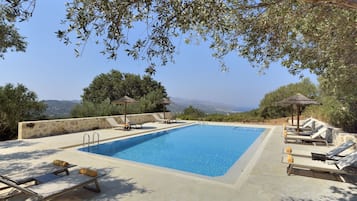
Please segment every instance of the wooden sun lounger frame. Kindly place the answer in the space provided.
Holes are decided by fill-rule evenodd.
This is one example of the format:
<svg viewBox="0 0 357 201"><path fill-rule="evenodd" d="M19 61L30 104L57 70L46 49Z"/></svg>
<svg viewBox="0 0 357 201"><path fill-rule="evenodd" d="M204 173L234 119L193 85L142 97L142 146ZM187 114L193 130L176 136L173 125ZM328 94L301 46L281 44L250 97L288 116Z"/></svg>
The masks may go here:
<svg viewBox="0 0 357 201"><path fill-rule="evenodd" d="M126 122L129 124L130 128L134 128L136 129L143 128L143 123L145 122L141 122L133 121L127 116L126 118ZM124 120L124 117L121 117L122 120Z"/></svg>
<svg viewBox="0 0 357 201"><path fill-rule="evenodd" d="M158 113L157 115L158 115L160 119L163 119L168 121L168 123L176 123L177 121L175 117L174 119L171 115L171 113L167 113L167 114L166 118L164 118L162 113Z"/></svg>
<svg viewBox="0 0 357 201"><path fill-rule="evenodd" d="M329 146L329 144L326 139L322 139L320 136L320 134L327 131L327 129L328 128L324 127L323 128L310 136L306 136L292 135L288 135L284 136L284 141L285 143L289 143L290 141L288 140L294 140L296 142L301 141L301 143L304 143L306 141L314 143L317 142L321 142L325 144L327 145L325 146Z"/></svg>
<svg viewBox="0 0 357 201"><path fill-rule="evenodd" d="M171 123L170 119L163 119L158 116L158 114L153 114L153 116L155 119L157 121L161 123L166 123L167 124Z"/></svg>
<svg viewBox="0 0 357 201"><path fill-rule="evenodd" d="M66 176L64 176L57 179L55 179L49 182L44 183L37 185L27 187L23 187L10 180L8 180L4 178L0 178L0 182L1 182L16 189L21 192L37 199L38 200L47 200L59 196L76 189L83 187L88 190L98 193L102 191L101 190L98 182L98 178L105 175L101 174L95 177L85 176L87 175L82 175L78 173L73 173ZM72 184L63 189L62 189L51 194L42 195L36 190L47 185L54 184L65 181L66 181L68 180L72 181ZM92 183L94 184L94 188L86 186ZM77 177L82 177L83 180L79 181Z"/></svg>
<svg viewBox="0 0 357 201"><path fill-rule="evenodd" d="M108 117L106 118L105 118L108 123L109 123L111 127L115 129L118 128L125 130L130 130L130 125L128 124L120 124L112 117Z"/></svg>
<svg viewBox="0 0 357 201"><path fill-rule="evenodd" d="M21 174L8 174L0 175L0 178L2 178L13 182L18 185L19 185L31 182L35 182L35 184L37 184L41 183L40 177L42 176L51 174L56 175L64 173L69 176L69 168L75 167L77 165L69 164L66 166L59 166L55 165L52 163L47 163L49 164L35 166L34 168L23 170L22 169ZM9 186L5 186L0 188L0 191L9 188ZM36 171L33 170L36 169Z"/></svg>
<svg viewBox="0 0 357 201"><path fill-rule="evenodd" d="M324 153L316 151L300 150L292 150L292 152L290 153L286 152L286 149L283 149L282 153L285 154L291 154L292 156L296 156L301 157L312 158L314 161L313 156L313 154L317 154L321 156L324 160L338 160L345 156L345 154L343 155L339 155L343 152L344 152L355 145L356 143L350 140L343 143L327 152ZM319 160L317 159L316 159L314 160Z"/></svg>
<svg viewBox="0 0 357 201"><path fill-rule="evenodd" d="M310 124L314 121L316 121L312 118L309 118L305 120L304 121L300 126L299 129L306 129L311 130L310 126L311 126ZM284 126L286 130L296 130L297 128L297 126L295 125L286 125ZM306 127L307 126L309 127Z"/></svg>
<svg viewBox="0 0 357 201"><path fill-rule="evenodd" d="M355 172L345 171L344 169L340 169L338 162L339 161L334 161L329 163L317 161L312 160L308 158L300 158L299 162L296 162L295 160L299 158L300 157L295 157L293 162L289 162L287 158L288 158L288 155L286 155L282 157L281 162L287 164L288 164L287 171L287 175L289 175L293 174L293 170L296 169L306 169L314 171L325 172L332 174L336 174L340 176L343 175L357 175L357 171ZM357 152L355 152L345 157L350 157L349 159L345 158L345 159L341 159L341 161L346 159L351 165L355 161L349 161L351 158L355 157ZM340 178L341 178L343 182L344 180L341 176Z"/></svg>

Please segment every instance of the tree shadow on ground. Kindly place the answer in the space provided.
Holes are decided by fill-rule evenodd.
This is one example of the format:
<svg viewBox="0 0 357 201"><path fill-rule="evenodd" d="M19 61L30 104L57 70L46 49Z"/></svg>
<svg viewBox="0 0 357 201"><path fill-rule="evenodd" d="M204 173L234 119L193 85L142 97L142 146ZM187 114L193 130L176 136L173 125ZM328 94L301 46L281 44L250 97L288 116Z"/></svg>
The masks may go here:
<svg viewBox="0 0 357 201"><path fill-rule="evenodd" d="M293 174L297 175L302 176L320 179L335 181L339 182L343 182L352 184L357 185L357 175L349 175L333 174L333 173L317 171L300 169L293 169Z"/></svg>
<svg viewBox="0 0 357 201"><path fill-rule="evenodd" d="M331 186L329 189L331 190L332 195L325 195L319 198L318 200L323 201L329 201L333 200L338 201L357 201L357 187L355 186L351 186L347 188L340 188L335 186ZM299 198L290 196L288 197L282 198L281 201L313 201L312 199L306 198Z"/></svg>
<svg viewBox="0 0 357 201"><path fill-rule="evenodd" d="M7 174L10 172L20 172L24 170L27 170L41 164L34 164L33 160L37 160L51 155L56 153L60 151L61 150L41 150L39 151L28 151L18 152L7 154L0 155L0 174ZM45 163L52 163L52 161L48 161L46 162L42 162L42 166Z"/></svg>
<svg viewBox="0 0 357 201"><path fill-rule="evenodd" d="M17 147L28 147L32 146L36 144L38 144L38 142L32 142L20 140L11 140L9 141L4 141L0 142L0 149L12 148Z"/></svg>
<svg viewBox="0 0 357 201"><path fill-rule="evenodd" d="M143 126L140 128L133 128L139 130L140 129L144 130L144 129L148 130L151 129L155 129L158 127L150 126Z"/></svg>
<svg viewBox="0 0 357 201"><path fill-rule="evenodd" d="M311 199L297 198L295 198L290 196L288 197L282 198L281 201L314 201Z"/></svg>
<svg viewBox="0 0 357 201"><path fill-rule="evenodd" d="M293 172L294 175L304 176L318 179L331 180L329 181L344 182L352 185L346 188L342 188L334 186L332 186L328 189L330 189L333 196L323 196L318 200L325 201L333 200L340 201L357 201L357 176L348 175L344 175L342 176L337 174L333 174L326 172L313 171L309 170L298 169L294 169ZM312 201L311 199L307 198L286 197L281 199L281 201Z"/></svg>
<svg viewBox="0 0 357 201"><path fill-rule="evenodd" d="M339 195L340 198L335 199L338 201L357 201L357 186L351 186L347 188L340 188L335 186L331 186L330 189L331 190L333 194L335 194Z"/></svg>
<svg viewBox="0 0 357 201"><path fill-rule="evenodd" d="M140 194L149 193L150 191L144 188L138 186L136 182L131 178L118 178L110 176L110 168L96 170L100 173L105 173L104 177L99 177L98 182L101 190L102 191L98 193L89 191L81 187L76 189L71 190L51 200L56 201L62 201L67 200L71 201L90 200L119 200L124 197L128 196L132 193L138 193ZM22 198L25 200L27 196L23 195L18 195L8 200L18 200ZM68 181L68 183L75 182L75 178L74 180ZM46 186L46 183L42 184ZM90 187L93 185L91 183Z"/></svg>
<svg viewBox="0 0 357 201"><path fill-rule="evenodd" d="M319 179L329 180L333 181L337 181L342 182L341 178L336 174L332 174L325 172L316 171L300 169L293 169L293 174L296 175L308 177Z"/></svg>
<svg viewBox="0 0 357 201"><path fill-rule="evenodd" d="M44 150L26 151L18 152L7 154L5 154L1 155L1 160L4 161L9 161L13 160L15 161L27 159L39 159L43 157L48 156L59 152L62 150L49 149L48 150Z"/></svg>

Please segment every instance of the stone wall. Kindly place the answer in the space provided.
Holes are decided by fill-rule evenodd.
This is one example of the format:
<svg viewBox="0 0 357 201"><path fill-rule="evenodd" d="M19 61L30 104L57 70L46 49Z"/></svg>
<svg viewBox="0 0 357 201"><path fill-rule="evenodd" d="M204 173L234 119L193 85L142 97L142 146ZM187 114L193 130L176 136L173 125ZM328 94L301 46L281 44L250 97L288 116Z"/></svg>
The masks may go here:
<svg viewBox="0 0 357 201"><path fill-rule="evenodd" d="M103 116L101 117L75 118L65 119L45 120L37 121L33 121L19 122L18 127L18 139L23 139L43 137L50 136L59 135L77 132L109 128L111 127L109 123L104 119L109 116ZM127 118L132 122L136 123L141 123L154 122L155 118L153 117L152 113L146 113L144 114L137 114L127 115ZM118 115L116 116L110 116L115 118L118 123L123 123L124 117L123 115Z"/></svg>

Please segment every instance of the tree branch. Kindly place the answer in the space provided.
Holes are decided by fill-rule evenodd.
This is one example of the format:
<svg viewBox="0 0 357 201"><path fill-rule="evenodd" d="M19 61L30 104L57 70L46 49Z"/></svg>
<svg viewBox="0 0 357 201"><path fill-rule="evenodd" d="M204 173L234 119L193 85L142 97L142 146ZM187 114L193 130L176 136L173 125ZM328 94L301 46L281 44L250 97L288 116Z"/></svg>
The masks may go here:
<svg viewBox="0 0 357 201"><path fill-rule="evenodd" d="M283 1L284 0L277 0L277 1L269 3L260 3L252 5L247 5L241 6L241 8L246 9L251 9L264 8L269 7L269 6L277 4Z"/></svg>
<svg viewBox="0 0 357 201"><path fill-rule="evenodd" d="M343 8L353 9L357 9L357 0L301 0L304 2L316 4L325 4L334 5Z"/></svg>

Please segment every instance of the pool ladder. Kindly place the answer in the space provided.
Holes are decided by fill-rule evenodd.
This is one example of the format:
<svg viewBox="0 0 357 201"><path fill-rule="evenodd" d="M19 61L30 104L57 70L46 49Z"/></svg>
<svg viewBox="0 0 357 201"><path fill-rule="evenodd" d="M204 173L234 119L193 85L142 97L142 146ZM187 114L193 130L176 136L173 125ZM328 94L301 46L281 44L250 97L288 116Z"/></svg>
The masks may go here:
<svg viewBox="0 0 357 201"><path fill-rule="evenodd" d="M100 137L98 132L93 132L92 137L92 141L91 138L90 134L86 133L83 136L83 140L82 145L83 147L87 146L87 151L90 152L91 150L90 151L90 147L93 143L94 146L95 142L98 146L100 140L99 139Z"/></svg>

